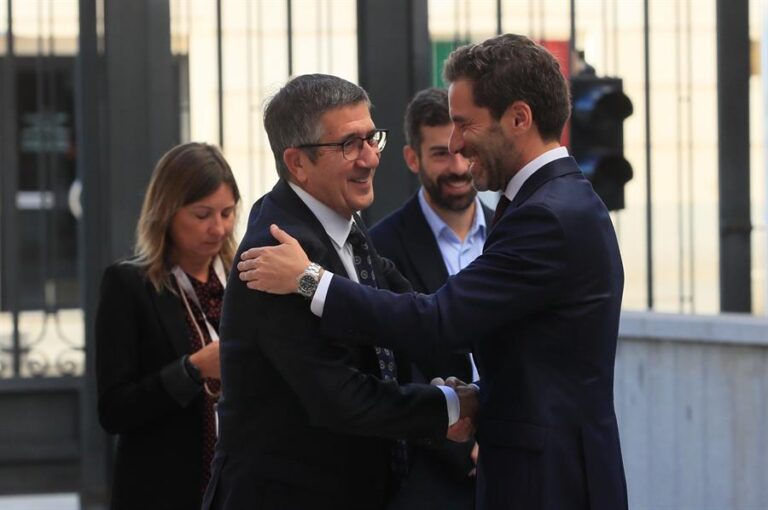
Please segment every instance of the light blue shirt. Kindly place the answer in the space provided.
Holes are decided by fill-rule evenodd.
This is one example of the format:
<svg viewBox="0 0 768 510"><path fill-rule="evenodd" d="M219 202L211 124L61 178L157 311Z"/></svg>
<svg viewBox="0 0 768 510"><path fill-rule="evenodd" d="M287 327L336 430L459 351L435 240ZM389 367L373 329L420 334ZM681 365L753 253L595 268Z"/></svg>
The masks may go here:
<svg viewBox="0 0 768 510"><path fill-rule="evenodd" d="M449 276L454 275L463 269L482 253L483 247L486 237L486 222L481 203L476 196L475 201L475 215L471 226L466 238L462 241L455 233L429 205L426 199L423 186L418 193L418 201L425 218L436 240Z"/></svg>
<svg viewBox="0 0 768 510"><path fill-rule="evenodd" d="M422 187L418 194L419 203L423 214L435 238L449 276L455 275L481 255L486 238L486 220L480 200L475 197L475 217L466 238L462 242L455 233L429 205L426 200L424 187ZM479 374L472 354L470 352L470 359L472 371L473 381L479 380Z"/></svg>

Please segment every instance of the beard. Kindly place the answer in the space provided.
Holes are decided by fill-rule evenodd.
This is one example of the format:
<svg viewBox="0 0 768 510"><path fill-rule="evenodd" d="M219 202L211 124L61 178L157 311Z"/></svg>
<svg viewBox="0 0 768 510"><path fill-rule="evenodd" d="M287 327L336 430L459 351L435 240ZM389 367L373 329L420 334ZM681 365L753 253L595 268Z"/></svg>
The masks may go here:
<svg viewBox="0 0 768 510"><path fill-rule="evenodd" d="M472 162L470 168L476 165L481 173L475 183L475 187L483 192L489 190L496 191L503 190L509 180L507 166L509 161L513 160L517 154L517 149L513 143L505 138L498 122L490 128L482 143L465 146L462 154Z"/></svg>
<svg viewBox="0 0 768 510"><path fill-rule="evenodd" d="M452 211L463 211L470 207L474 201L477 192L472 185L466 193L459 195L455 195L444 191L453 183L462 184L467 183L472 184L472 175L468 172L462 175L454 174L443 174L434 180L430 180L422 168L419 173L421 182L426 192L434 204L440 208Z"/></svg>

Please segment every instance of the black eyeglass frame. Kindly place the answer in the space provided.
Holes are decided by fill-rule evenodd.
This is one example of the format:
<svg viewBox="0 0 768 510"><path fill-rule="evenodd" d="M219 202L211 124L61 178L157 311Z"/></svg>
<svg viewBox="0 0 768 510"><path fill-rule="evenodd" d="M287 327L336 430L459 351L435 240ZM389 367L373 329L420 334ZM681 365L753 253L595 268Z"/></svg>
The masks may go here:
<svg viewBox="0 0 768 510"><path fill-rule="evenodd" d="M348 144L359 141L366 142L372 148L377 149L377 153L381 153L386 146L388 135L388 129L375 129L366 137L351 136L342 142L316 143L312 144L302 144L295 147L299 148L340 147L344 158L344 159L349 160L344 146L352 146ZM371 143L378 134L381 138L376 145L371 145ZM359 150L362 151L362 142Z"/></svg>

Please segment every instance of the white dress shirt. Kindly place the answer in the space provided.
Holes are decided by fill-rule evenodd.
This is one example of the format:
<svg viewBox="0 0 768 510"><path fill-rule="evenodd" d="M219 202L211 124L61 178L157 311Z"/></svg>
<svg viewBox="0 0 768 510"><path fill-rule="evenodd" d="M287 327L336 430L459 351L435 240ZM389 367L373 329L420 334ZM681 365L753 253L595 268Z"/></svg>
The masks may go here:
<svg viewBox="0 0 768 510"><path fill-rule="evenodd" d="M339 256L350 279L359 284L359 280L354 265L354 257L351 244L346 242L354 222L351 217L346 219L293 183L289 182L288 184L314 215L324 228ZM460 402L458 396L454 390L447 386L436 386L445 394L449 426L457 422L460 416ZM315 315L322 316L322 306L319 315L316 311L314 299L311 306L312 311ZM330 280L329 278L325 285L322 304L324 306L325 297ZM324 270L324 274L333 274Z"/></svg>
<svg viewBox="0 0 768 510"><path fill-rule="evenodd" d="M559 147L548 150L531 161L515 174L509 182L503 194L512 202L515 197L526 181L538 170L545 165L555 160L568 157L569 155L566 147Z"/></svg>

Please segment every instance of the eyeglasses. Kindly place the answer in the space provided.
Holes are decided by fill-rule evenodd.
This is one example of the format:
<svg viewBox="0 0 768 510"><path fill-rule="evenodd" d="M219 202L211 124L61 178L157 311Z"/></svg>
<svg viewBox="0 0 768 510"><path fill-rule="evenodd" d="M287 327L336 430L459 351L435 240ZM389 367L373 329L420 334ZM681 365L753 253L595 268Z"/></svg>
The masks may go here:
<svg viewBox="0 0 768 510"><path fill-rule="evenodd" d="M298 145L297 148L334 147L340 147L344 158L349 161L354 161L359 158L363 148L364 141L378 153L382 151L386 145L388 130L384 129L376 129L365 137L352 136L342 142L326 143L306 144Z"/></svg>

